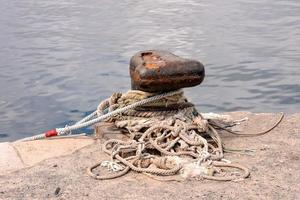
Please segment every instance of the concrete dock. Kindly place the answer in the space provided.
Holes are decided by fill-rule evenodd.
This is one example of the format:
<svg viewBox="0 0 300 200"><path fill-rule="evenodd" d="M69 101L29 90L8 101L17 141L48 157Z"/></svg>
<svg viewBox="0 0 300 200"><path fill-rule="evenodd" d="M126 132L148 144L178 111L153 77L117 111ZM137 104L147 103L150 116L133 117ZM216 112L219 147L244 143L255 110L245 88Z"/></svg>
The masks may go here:
<svg viewBox="0 0 300 200"><path fill-rule="evenodd" d="M0 199L175 199L295 199L300 199L300 122L300 114L292 114L286 116L277 128L264 135L255 137L239 137L221 131L221 136L226 147L232 149L251 149L253 153L245 155L238 153L225 153L225 158L233 162L242 164L250 169L251 173L250 178L236 182L222 182L203 180L187 180L183 182L160 182L138 173L132 172L120 178L103 181L98 181L91 178L86 174L86 168L101 160L109 160L108 156L101 151L101 145L102 141L87 137L42 140L29 142L0 143ZM265 113L234 112L228 113L235 119L240 119L248 116L248 121L237 126L233 129L249 133L254 133L268 128L273 125L278 118L279 114Z"/></svg>

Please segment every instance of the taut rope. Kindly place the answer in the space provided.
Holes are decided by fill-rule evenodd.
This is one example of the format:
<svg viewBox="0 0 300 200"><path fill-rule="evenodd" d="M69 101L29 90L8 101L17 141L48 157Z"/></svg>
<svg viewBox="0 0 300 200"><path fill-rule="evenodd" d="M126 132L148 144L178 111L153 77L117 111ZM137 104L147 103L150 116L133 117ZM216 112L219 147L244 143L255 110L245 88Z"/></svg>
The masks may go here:
<svg viewBox="0 0 300 200"><path fill-rule="evenodd" d="M152 103L166 97L176 95L176 94L182 92L180 91L173 91L165 93L164 93L149 97L150 98L143 99L140 101L136 101L136 102L116 110L114 110L98 117L94 119L91 119L96 116L97 112L97 111L94 112L89 115L78 122L71 126L67 126L64 128L59 128L53 129L41 134L30 137L24 138L18 141L29 141L47 138L50 137L61 135L65 135L69 134L74 130L93 125L94 124L104 120L113 116L127 111L143 105L146 104Z"/></svg>

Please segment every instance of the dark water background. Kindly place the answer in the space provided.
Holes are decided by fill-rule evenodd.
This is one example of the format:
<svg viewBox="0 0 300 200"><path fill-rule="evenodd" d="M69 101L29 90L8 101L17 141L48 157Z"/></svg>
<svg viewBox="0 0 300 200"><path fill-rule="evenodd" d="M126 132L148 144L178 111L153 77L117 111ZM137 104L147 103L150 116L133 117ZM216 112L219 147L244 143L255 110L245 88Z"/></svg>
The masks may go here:
<svg viewBox="0 0 300 200"><path fill-rule="evenodd" d="M196 104L198 109L203 112L218 112L244 110L258 112L273 112L284 111L288 113L300 112L300 0L233 0L229 1L219 0L210 1L188 0L159 0L146 1L136 0L128 1L94 0L87 1L81 0L66 1L62 0L1 0L0 7L0 128L0 141L11 140L39 133L45 130L78 120L96 108L99 102L116 91L126 92L130 87L130 79L128 73L128 61L135 52L146 49L164 49L184 57L197 59L205 63L207 75L203 85L185 90L190 100Z"/></svg>

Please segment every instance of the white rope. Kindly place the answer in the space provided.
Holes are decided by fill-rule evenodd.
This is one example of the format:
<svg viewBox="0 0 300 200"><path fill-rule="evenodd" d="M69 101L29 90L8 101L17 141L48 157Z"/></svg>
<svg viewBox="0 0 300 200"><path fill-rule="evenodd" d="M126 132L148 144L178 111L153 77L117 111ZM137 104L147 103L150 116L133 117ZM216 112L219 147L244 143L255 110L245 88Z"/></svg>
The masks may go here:
<svg viewBox="0 0 300 200"><path fill-rule="evenodd" d="M119 109L117 109L113 111L98 117L92 120L84 122L79 124L77 123L71 126L70 126L63 128L59 128L57 129L58 135L62 135L71 131L85 127L90 126L101 121L127 111L143 105L146 104L154 102L161 99L165 97L172 96L178 93L180 93L180 91L176 90L178 91L174 91L166 93L165 93L150 97L134 103L132 104Z"/></svg>
<svg viewBox="0 0 300 200"><path fill-rule="evenodd" d="M93 112L89 115L85 117L79 121L74 124L80 124L89 120L95 116L96 116L97 112L98 111L95 111Z"/></svg>
<svg viewBox="0 0 300 200"><path fill-rule="evenodd" d="M180 90L175 90L177 91L173 91L164 93L144 99L127 106L115 110L106 114L100 116L94 119L92 119L96 114L97 112L95 111L89 115L85 117L84 118L73 125L64 127L65 128L56 128L58 135L65 135L69 133L74 130L93 125L94 124L114 116L135 108L146 104L154 102L163 98L175 95L181 92ZM45 137L45 133L41 134L19 140L20 141L29 141L46 138Z"/></svg>
<svg viewBox="0 0 300 200"><path fill-rule="evenodd" d="M29 137L24 138L16 141L17 142L32 141L35 140L44 139L45 138L45 134L43 134L45 133L41 134Z"/></svg>

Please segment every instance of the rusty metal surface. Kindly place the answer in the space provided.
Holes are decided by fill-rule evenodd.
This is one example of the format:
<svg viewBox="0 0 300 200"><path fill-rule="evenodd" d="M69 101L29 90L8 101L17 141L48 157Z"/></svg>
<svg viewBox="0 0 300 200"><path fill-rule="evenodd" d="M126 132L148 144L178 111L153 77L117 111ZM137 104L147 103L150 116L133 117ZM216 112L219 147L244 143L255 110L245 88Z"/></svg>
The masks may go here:
<svg viewBox="0 0 300 200"><path fill-rule="evenodd" d="M166 51L150 50L139 52L132 57L130 63L130 73L131 79L132 89L141 90L147 92L158 92L174 90L186 87L192 87L200 84L203 80L205 76L205 72L203 64L198 61L189 59L182 58L171 53Z"/></svg>

